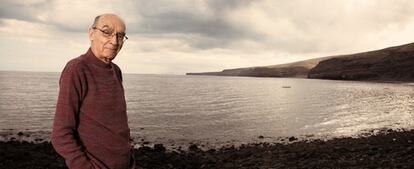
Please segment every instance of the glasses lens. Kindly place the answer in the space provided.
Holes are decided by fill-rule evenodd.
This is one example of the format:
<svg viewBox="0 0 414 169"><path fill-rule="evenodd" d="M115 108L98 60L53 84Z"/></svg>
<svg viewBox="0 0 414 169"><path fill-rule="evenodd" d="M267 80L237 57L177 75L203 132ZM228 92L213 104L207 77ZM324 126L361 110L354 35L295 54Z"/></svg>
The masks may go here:
<svg viewBox="0 0 414 169"><path fill-rule="evenodd" d="M125 33L117 33L116 36L117 36L117 40L120 41L126 41L124 40L128 39L125 35Z"/></svg>
<svg viewBox="0 0 414 169"><path fill-rule="evenodd" d="M118 41L122 41L122 42L127 40L129 38L127 37L126 37L125 33L114 33L113 31L107 30L103 30L96 27L92 27L93 29L97 29L98 30L107 38L111 38L116 35L117 42Z"/></svg>

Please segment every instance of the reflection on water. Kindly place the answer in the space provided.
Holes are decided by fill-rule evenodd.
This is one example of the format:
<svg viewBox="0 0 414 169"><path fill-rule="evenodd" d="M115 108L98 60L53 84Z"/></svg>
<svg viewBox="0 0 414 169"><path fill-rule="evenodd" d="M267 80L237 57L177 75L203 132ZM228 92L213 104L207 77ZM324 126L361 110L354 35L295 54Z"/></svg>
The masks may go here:
<svg viewBox="0 0 414 169"><path fill-rule="evenodd" d="M268 138L276 138L286 136L299 136L312 135L317 137L350 136L372 129L385 128L414 128L413 112L414 108L414 85L409 83L399 84L300 79L229 77L198 76L154 75L137 75L127 74L123 76L127 100L130 127L133 137L148 141L165 143L170 142L201 142L213 144L227 142L250 142L256 140L260 134ZM59 73L0 72L0 117L0 129L9 129L37 131L50 131L57 97Z"/></svg>

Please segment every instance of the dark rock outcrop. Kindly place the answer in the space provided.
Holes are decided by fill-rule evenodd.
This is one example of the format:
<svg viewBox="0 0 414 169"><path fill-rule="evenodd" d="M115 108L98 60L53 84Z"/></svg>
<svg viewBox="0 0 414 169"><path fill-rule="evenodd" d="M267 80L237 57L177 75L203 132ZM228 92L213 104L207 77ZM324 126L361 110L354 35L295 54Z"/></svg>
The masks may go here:
<svg viewBox="0 0 414 169"><path fill-rule="evenodd" d="M342 56L329 59L322 61L309 71L308 78L343 80L369 80L392 81L414 81L414 43L388 48L380 50L373 51Z"/></svg>

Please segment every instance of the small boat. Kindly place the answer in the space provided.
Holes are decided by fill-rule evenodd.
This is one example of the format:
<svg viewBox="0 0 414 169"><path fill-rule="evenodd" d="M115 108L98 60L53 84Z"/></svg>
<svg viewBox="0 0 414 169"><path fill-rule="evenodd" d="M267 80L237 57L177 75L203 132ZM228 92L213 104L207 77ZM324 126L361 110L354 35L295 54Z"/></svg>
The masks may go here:
<svg viewBox="0 0 414 169"><path fill-rule="evenodd" d="M291 88L291 86L282 86L282 88Z"/></svg>

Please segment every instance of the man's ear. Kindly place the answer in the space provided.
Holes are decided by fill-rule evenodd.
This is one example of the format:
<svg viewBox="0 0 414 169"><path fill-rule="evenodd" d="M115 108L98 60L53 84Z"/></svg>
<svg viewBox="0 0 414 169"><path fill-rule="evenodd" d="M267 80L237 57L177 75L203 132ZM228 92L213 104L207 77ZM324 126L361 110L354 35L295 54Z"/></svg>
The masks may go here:
<svg viewBox="0 0 414 169"><path fill-rule="evenodd" d="M90 27L88 31L88 33L90 41L94 40L93 39L93 32L94 34L92 27Z"/></svg>

